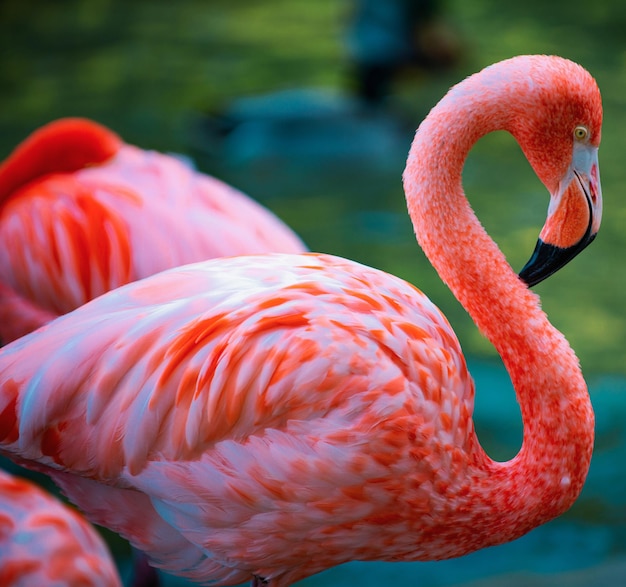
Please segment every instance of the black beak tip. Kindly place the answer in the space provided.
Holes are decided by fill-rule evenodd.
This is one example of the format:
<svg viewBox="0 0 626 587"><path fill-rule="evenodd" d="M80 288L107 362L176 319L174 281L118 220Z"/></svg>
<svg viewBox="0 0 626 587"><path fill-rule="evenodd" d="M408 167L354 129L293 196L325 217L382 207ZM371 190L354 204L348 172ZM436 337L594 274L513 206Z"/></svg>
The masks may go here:
<svg viewBox="0 0 626 587"><path fill-rule="evenodd" d="M519 274L520 279L526 283L529 288L536 285L559 270L564 266L589 244L594 240L596 234L590 234L574 245L566 248L559 247L544 242L540 239L538 240L534 251L531 257Z"/></svg>
<svg viewBox="0 0 626 587"><path fill-rule="evenodd" d="M519 277L525 282L528 287L532 287L548 277L559 268L555 266L562 250L558 247L545 243L540 238L536 244L535 248L531 257L519 273Z"/></svg>

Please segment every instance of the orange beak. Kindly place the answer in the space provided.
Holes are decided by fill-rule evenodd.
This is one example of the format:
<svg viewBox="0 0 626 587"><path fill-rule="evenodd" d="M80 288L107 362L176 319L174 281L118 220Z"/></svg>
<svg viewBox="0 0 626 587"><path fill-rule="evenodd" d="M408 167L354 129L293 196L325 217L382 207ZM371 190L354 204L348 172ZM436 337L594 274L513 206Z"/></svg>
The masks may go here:
<svg viewBox="0 0 626 587"><path fill-rule="evenodd" d="M572 163L559 186L558 190L552 195L547 219L531 258L518 275L529 287L537 284L563 267L590 243L595 238L600 226L602 211L602 198L598 164L597 147L577 143L574 148Z"/></svg>

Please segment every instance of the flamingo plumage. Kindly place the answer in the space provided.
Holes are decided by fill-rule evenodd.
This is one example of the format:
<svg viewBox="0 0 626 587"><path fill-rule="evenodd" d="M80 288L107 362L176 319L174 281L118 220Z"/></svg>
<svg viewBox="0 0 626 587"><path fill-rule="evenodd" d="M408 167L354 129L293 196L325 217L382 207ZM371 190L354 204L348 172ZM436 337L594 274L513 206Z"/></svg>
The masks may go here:
<svg viewBox="0 0 626 587"><path fill-rule="evenodd" d="M406 198L418 241L445 282L499 352L511 378L520 406L525 435L519 453L508 462L494 462L480 446L472 422L474 387L458 341L448 321L425 295L402 279L346 259L320 254L274 254L213 260L172 269L112 291L0 350L0 450L48 473L91 520L124 535L158 567L201 583L232 585L247 581L279 587L350 560L414 561L451 558L514 539L568 510L579 494L587 474L593 446L594 415L579 363L564 336L552 326L525 282L539 282L581 250L600 228L601 196L597 159L602 117L600 94L593 77L579 65L555 56L521 56L491 66L456 85L430 113L415 134L404 176ZM552 199L536 251L519 278L479 223L462 192L461 173L465 157L478 137L500 128L513 133Z"/></svg>
<svg viewBox="0 0 626 587"><path fill-rule="evenodd" d="M16 477L0 469L0 584L6 587L16 587L30 585L44 585L48 587L121 587L122 584L111 556L103 539L79 514L26 479Z"/></svg>
<svg viewBox="0 0 626 587"><path fill-rule="evenodd" d="M68 118L56 120L38 129L21 143L0 166L0 340L8 342L116 287L171 267L221 256L275 252L299 253L306 250L302 240L271 212L234 188L213 177L197 172L178 158L126 144L111 130L89 119Z"/></svg>

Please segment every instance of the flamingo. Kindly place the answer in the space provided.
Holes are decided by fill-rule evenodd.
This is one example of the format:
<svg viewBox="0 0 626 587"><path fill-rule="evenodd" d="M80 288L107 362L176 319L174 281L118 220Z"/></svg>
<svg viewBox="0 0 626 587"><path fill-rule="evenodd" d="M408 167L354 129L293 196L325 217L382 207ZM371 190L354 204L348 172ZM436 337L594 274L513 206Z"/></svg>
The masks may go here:
<svg viewBox="0 0 626 587"><path fill-rule="evenodd" d="M446 559L515 539L566 511L578 497L588 472L594 437L594 414L578 361L564 336L549 322L529 284L547 277L590 242L599 229L602 203L597 157L602 117L600 93L592 76L578 64L555 56L520 56L494 64L453 87L419 126L403 177L408 207L418 240L434 267L502 356L521 408L524 436L519 453L508 462L494 462L481 447L472 422L474 386L456 336L444 316L424 294L404 280L355 262L326 254L273 254L216 259L171 269L112 291L0 349L0 451L47 473L90 519L123 535L157 567L201 583L284 586L349 560L409 561ZM519 278L479 223L464 194L460 177L466 155L479 137L500 128L512 133L552 198L536 250Z"/></svg>
<svg viewBox="0 0 626 587"><path fill-rule="evenodd" d="M0 469L0 584L6 587L17 587L21 585L43 585L51 587L121 587L122 583L105 543L96 531L78 514L29 481L11 475Z"/></svg>
<svg viewBox="0 0 626 587"><path fill-rule="evenodd" d="M94 121L78 118L55 120L37 130L20 144L0 166L0 340L8 342L83 304L106 291L170 267L220 256L274 252L300 253L306 250L302 241L272 213L240 192L215 178L197 172L175 157L125 144L117 134Z"/></svg>

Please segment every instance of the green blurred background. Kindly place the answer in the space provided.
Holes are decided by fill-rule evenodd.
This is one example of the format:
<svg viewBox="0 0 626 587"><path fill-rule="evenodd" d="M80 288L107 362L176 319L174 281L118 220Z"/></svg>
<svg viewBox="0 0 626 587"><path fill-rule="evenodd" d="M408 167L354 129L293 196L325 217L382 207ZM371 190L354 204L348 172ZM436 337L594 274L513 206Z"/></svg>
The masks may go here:
<svg viewBox="0 0 626 587"><path fill-rule="evenodd" d="M624 273L626 202L622 198L626 167L622 161L626 147L626 4L617 0L529 0L508 4L494 0L442 1L441 16L448 32L459 44L459 60L446 69L411 68L395 78L388 101L367 113L352 109L352 64L345 35L354 7L348 0L38 0L0 0L0 159L37 126L60 116L79 115L94 118L143 148L175 152L190 156L201 170L223 178L274 210L302 236L311 249L349 257L404 277L424 290L443 310L457 332L477 380L477 420L480 437L496 457L507 458L514 454L520 439L519 415L508 379L492 349L435 274L417 246L406 212L400 178L414 129L451 84L493 62L521 53L559 54L581 63L596 77L602 92L605 112L600 164L605 209L601 231L592 246L556 275L536 288L553 323L563 331L580 357L598 416L598 441L589 481L581 499L568 515L516 543L448 563L408 565L349 565L306 581L306 585L390 584L452 585L474 580L483 585L515 582L518 573L533 573L536 584L589 585L626 584L625 441L622 423L626 415ZM530 256L547 210L548 197L511 137L500 132L482 139L471 154L465 170L465 188L477 214L517 270ZM263 105L248 99L265 95ZM599 580L596 571L612 578ZM126 553L113 541L115 552Z"/></svg>

